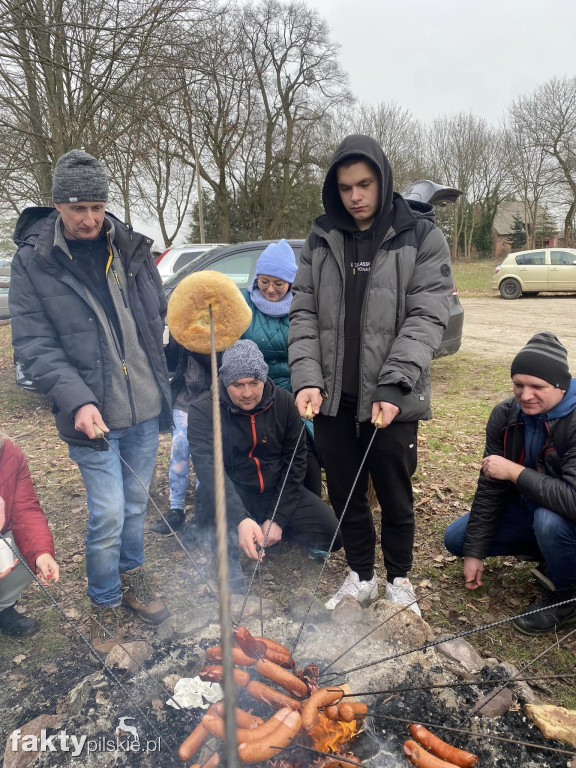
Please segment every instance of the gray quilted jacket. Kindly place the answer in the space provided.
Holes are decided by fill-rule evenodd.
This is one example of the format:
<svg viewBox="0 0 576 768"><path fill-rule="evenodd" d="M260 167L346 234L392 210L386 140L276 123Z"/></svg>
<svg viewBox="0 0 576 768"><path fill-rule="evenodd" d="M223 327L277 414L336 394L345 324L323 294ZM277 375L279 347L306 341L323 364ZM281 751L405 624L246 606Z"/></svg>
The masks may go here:
<svg viewBox="0 0 576 768"><path fill-rule="evenodd" d="M381 400L397 404L401 411L395 420L408 421L430 418L430 363L447 323L453 286L448 245L444 236L434 223L432 205L409 203L395 193L393 200L392 224L382 241L377 244L362 309L358 407L357 418L362 421L370 420L372 403ZM303 248L296 277L292 287L294 295L290 313L289 360L293 391L297 392L306 387L317 387L328 393L321 410L326 415L335 416L340 403L344 352L344 300L345 264L344 233L334 223L335 217L326 215L317 219ZM365 151L366 158L377 164L377 158ZM335 157L330 174L335 165L343 155Z"/></svg>

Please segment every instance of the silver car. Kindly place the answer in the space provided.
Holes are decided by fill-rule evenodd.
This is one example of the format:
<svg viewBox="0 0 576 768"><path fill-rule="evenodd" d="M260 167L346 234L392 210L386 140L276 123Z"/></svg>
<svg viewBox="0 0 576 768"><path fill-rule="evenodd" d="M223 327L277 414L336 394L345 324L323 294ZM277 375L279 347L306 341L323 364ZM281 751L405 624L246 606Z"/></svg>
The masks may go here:
<svg viewBox="0 0 576 768"><path fill-rule="evenodd" d="M0 319L8 319L10 316L8 304L8 298L10 277L0 274Z"/></svg>
<svg viewBox="0 0 576 768"><path fill-rule="evenodd" d="M544 248L512 253L507 256L496 268L490 284L491 288L499 290L501 297L509 300L516 299L522 296L534 296L541 292L576 292L576 249L560 248Z"/></svg>
<svg viewBox="0 0 576 768"><path fill-rule="evenodd" d="M202 244L192 244L170 247L160 254L156 260L156 264L163 282L173 275L181 269L197 259L209 250L219 247L226 244L213 244L206 243Z"/></svg>

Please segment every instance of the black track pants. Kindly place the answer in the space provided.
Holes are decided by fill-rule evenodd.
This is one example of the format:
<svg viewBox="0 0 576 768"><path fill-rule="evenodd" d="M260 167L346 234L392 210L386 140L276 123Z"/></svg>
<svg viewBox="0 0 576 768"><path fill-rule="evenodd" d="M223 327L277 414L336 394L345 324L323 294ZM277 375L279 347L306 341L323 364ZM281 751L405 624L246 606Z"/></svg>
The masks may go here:
<svg viewBox="0 0 576 768"><path fill-rule="evenodd" d="M417 465L417 434L418 422L394 422L386 428L378 430L344 516L341 527L348 566L359 574L361 581L372 578L374 568L376 535L374 523L367 497L368 479L371 477L381 509L382 524L381 543L388 580L407 575L411 568L414 537L413 497L411 479ZM359 424L359 437L356 432L355 409L341 407L335 417L319 415L314 420L316 443L324 464L330 500L337 515L341 517L359 467L375 428L369 421Z"/></svg>

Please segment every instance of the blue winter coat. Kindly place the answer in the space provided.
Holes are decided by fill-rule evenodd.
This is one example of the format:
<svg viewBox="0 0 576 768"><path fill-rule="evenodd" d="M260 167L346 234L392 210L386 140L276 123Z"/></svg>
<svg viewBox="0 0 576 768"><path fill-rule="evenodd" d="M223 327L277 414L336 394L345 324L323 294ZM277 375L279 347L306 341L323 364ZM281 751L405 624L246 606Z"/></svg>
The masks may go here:
<svg viewBox="0 0 576 768"><path fill-rule="evenodd" d="M273 317L265 314L255 306L247 289L241 291L252 312L252 322L241 338L252 340L260 349L269 368L268 375L278 387L292 391L288 361L288 338L289 316Z"/></svg>

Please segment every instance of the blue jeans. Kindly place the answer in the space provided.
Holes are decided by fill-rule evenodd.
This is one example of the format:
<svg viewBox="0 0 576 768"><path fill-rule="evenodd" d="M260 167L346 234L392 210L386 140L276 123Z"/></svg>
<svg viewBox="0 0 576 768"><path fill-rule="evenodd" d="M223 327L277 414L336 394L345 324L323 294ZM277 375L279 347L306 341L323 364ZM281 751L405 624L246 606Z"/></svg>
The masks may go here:
<svg viewBox="0 0 576 768"><path fill-rule="evenodd" d="M539 507L533 512L519 504L511 504L507 509L498 529L488 549L487 556L527 555L539 560L543 558L546 562L546 575L558 590L566 590L576 585L576 524L545 508ZM467 524L470 516L469 512L450 524L443 535L446 548L455 555L462 556Z"/></svg>
<svg viewBox="0 0 576 768"><path fill-rule="evenodd" d="M120 574L144 564L144 522L148 500L147 493L153 474L158 447L158 417L125 429L111 430L108 436L110 444L133 470L144 486L146 490L110 447L107 451L96 451L91 448L69 445L69 455L79 466L87 493L87 504L89 512L87 533L85 538L88 587L87 593L94 605L118 605L121 599Z"/></svg>
<svg viewBox="0 0 576 768"><path fill-rule="evenodd" d="M187 432L188 412L174 408L173 413L173 422L171 452L169 469L170 509L184 509L186 492L189 480L189 469L190 453Z"/></svg>

